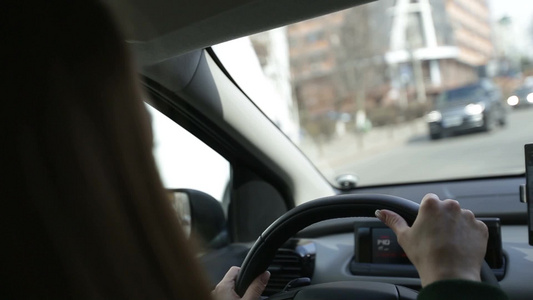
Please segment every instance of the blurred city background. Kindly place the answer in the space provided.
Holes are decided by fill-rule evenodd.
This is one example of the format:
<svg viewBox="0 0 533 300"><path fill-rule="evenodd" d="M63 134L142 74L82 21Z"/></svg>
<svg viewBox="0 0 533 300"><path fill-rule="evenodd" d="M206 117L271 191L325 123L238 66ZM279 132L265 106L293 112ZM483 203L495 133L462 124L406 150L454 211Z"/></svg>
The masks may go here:
<svg viewBox="0 0 533 300"><path fill-rule="evenodd" d="M325 175L333 181L336 175L352 173L361 176L359 183L372 184L490 175L523 173L522 145L532 140L527 128L533 115L528 109L515 109L533 103L533 76L533 22L533 2L507 0L382 0L375 2L215 46L215 51L236 81L250 97L279 128L300 147ZM495 97L505 111L496 127L486 123L491 104L478 99L468 99L464 123L446 123L445 112L437 110L437 98L448 91L484 81L489 81ZM471 125L489 133L464 133L456 129L466 127L467 117L472 117L473 108L479 108L480 119ZM428 128L432 121L444 132L437 135ZM493 145L509 144L509 152L503 153ZM454 157L455 168L446 163L447 157ZM499 167L490 163L507 158ZM441 170L433 176L432 169Z"/></svg>

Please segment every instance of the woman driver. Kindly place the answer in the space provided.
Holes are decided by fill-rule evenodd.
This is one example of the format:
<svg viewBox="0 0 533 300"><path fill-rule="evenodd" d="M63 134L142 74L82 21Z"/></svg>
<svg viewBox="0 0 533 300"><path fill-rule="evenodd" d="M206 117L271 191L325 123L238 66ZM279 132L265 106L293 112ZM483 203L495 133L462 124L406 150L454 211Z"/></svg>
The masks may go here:
<svg viewBox="0 0 533 300"><path fill-rule="evenodd" d="M137 74L123 40L109 14L98 1L12 1L1 9L3 46L2 80L3 84L2 133L3 150L1 159L3 202L0 216L2 237L2 298L138 298L209 299L211 295L200 267L187 243L178 221L165 195L152 154L152 139L149 119L143 105ZM487 227L475 220L471 212L461 210L458 203L452 200L441 201L433 194L423 199L418 218L411 228L395 213L383 210L376 215L395 231L402 246L420 274L424 288L420 294L419 299L436 299L440 296L492 299L501 299L506 296L498 289L478 282L487 239ZM239 299L233 290L238 268L232 268L212 293L218 299ZM270 274L265 273L256 278L243 299L257 299L266 285Z"/></svg>

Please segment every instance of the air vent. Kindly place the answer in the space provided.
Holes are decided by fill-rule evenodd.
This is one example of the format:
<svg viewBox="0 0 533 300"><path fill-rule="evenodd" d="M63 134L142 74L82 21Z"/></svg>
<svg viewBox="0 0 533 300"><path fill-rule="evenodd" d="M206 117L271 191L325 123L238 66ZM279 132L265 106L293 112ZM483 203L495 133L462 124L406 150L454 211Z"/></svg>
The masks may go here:
<svg viewBox="0 0 533 300"><path fill-rule="evenodd" d="M315 247L313 243L305 243L305 245L295 245L295 250L283 248L279 249L268 270L270 271L271 275L269 282L263 294L265 296L269 296L279 292L293 279L304 277L312 277L314 267Z"/></svg>

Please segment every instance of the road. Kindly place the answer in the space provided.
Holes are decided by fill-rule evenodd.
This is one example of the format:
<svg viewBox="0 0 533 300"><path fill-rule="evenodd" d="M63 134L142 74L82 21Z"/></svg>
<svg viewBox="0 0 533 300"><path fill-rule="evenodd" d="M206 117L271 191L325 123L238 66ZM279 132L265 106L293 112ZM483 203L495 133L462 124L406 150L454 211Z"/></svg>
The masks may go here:
<svg viewBox="0 0 533 300"><path fill-rule="evenodd" d="M504 128L500 128L488 133L481 132L458 135L435 141L428 140L427 134L412 136L405 144L399 145L378 154L358 161L354 161L336 169L335 174L354 173L360 177L359 186L389 183L398 183L474 177L508 174L524 173L524 161L523 146L527 143L533 143L533 108L529 109L512 111L508 116L508 123Z"/></svg>

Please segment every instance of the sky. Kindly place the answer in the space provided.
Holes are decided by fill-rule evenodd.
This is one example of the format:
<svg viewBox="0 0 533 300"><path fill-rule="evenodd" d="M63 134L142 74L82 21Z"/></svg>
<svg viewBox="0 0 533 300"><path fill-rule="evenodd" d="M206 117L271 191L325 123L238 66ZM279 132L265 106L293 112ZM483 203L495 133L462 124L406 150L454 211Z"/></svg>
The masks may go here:
<svg viewBox="0 0 533 300"><path fill-rule="evenodd" d="M493 20L498 20L505 16L511 17L514 36L516 36L516 41L515 45L519 47L522 52L530 57L533 57L533 45L532 21L533 19L533 0L488 0L489 6L490 7Z"/></svg>
<svg viewBox="0 0 533 300"><path fill-rule="evenodd" d="M529 0L489 0L488 2L494 19L498 19L506 15L513 17L517 24L523 27L528 27L530 23L533 16L533 1Z"/></svg>
<svg viewBox="0 0 533 300"><path fill-rule="evenodd" d="M154 156L159 169L163 185L167 188L186 188L199 190L204 192L221 201L230 176L230 167L228 162L221 156L206 145L200 140L146 103L146 106L152 117L152 127L154 135Z"/></svg>

